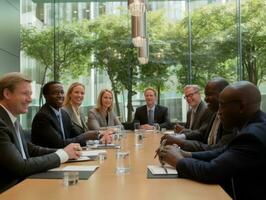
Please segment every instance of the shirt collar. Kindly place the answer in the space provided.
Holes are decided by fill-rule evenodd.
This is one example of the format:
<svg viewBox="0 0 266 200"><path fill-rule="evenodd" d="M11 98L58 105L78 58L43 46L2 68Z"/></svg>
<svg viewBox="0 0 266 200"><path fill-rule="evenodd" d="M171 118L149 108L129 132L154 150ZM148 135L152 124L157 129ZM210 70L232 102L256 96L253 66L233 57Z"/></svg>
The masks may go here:
<svg viewBox="0 0 266 200"><path fill-rule="evenodd" d="M56 115L57 116L61 115L61 108L59 108L59 110L56 109L49 105Z"/></svg>
<svg viewBox="0 0 266 200"><path fill-rule="evenodd" d="M0 106L4 107L3 108L7 113L9 117L13 124L14 124L17 119L18 118L14 116L6 107L1 104L0 105Z"/></svg>
<svg viewBox="0 0 266 200"><path fill-rule="evenodd" d="M155 105L154 103L153 107L149 108L150 107L146 106L147 107L147 111L151 110L154 111L155 109Z"/></svg>

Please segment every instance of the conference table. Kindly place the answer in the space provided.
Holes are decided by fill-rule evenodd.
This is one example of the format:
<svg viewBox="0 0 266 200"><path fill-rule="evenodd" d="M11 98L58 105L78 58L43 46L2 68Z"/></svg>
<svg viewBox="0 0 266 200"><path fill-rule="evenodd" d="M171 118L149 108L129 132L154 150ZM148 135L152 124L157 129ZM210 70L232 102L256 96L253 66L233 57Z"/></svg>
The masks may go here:
<svg viewBox="0 0 266 200"><path fill-rule="evenodd" d="M162 135L158 133L148 132L144 134L143 144L140 146L135 146L134 139L134 133L125 133L123 140L124 148L130 152L130 171L124 174L116 174L116 149L107 149L107 159L100 162L99 160L82 162L66 163L61 166L74 165L99 165L99 168L90 176L88 180L80 180L76 185L68 186L64 186L62 179L26 179L20 183L6 191L0 195L0 200L48 200L52 199L61 200L72 200L76 199L81 200L92 200L96 199L101 200L148 200L148 199L155 200L195 200L224 200L231 199L223 189L218 185L214 185L204 184L190 180L181 178L169 179L147 179L147 165L158 165L159 161L154 159L155 151L159 144L160 138Z"/></svg>

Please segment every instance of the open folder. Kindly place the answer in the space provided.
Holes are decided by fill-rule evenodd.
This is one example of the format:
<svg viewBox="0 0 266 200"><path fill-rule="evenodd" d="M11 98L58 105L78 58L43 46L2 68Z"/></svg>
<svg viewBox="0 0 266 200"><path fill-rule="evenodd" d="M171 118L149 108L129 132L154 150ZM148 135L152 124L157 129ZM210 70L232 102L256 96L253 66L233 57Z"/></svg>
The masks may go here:
<svg viewBox="0 0 266 200"><path fill-rule="evenodd" d="M27 178L34 179L62 179L63 177L64 172L73 171L78 171L79 173L79 179L82 180L87 180L94 172L99 167L97 166L80 166L74 165L76 166L67 166L63 168L55 168L48 171L32 175Z"/></svg>
<svg viewBox="0 0 266 200"><path fill-rule="evenodd" d="M158 165L148 165L147 168L147 178L176 178L178 177L178 173L175 168L172 167L168 165L165 165L164 169L162 166Z"/></svg>

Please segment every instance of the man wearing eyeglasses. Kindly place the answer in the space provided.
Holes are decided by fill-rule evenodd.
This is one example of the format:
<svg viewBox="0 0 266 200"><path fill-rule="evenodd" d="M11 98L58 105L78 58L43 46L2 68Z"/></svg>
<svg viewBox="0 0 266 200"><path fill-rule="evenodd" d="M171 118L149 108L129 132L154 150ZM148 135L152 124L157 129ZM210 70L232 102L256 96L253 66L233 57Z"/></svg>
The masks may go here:
<svg viewBox="0 0 266 200"><path fill-rule="evenodd" d="M193 152L197 151L201 151L213 149L220 147L226 144L233 138L235 134L232 130L228 130L223 128L221 123L217 112L219 108L219 103L218 101L220 92L229 84L225 79L219 77L211 80L206 84L205 89L205 102L207 103L208 109L211 113L211 117L207 120L204 120L205 126L195 130L190 130L186 132L176 136L168 135L163 136L161 140L167 139L166 144L176 144L184 150Z"/></svg>
<svg viewBox="0 0 266 200"><path fill-rule="evenodd" d="M237 133L236 137L227 145L222 148L210 151L190 153L181 150L172 145L161 148L159 155L160 159L176 168L178 172L179 177L192 179L202 182L222 185L225 190L230 194L233 199L242 200L260 200L266 198L266 192L265 188L266 174L266 114L260 110L261 100L261 95L259 89L253 84L247 81L241 81L226 87L221 93L219 99L219 109L218 113L225 129L235 129Z"/></svg>
<svg viewBox="0 0 266 200"><path fill-rule="evenodd" d="M198 85L188 85L184 87L184 97L186 100L190 108L187 113L187 120L184 126L183 126L178 123L177 123L175 127L175 131L178 133L184 133L207 126L208 122L209 121L211 116L211 112L208 110L206 105L201 99L200 90Z"/></svg>

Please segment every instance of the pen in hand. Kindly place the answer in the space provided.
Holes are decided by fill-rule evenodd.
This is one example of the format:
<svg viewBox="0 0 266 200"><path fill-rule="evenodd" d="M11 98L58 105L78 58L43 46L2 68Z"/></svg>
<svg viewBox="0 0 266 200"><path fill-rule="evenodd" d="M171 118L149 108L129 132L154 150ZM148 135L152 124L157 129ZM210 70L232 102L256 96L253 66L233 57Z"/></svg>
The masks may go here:
<svg viewBox="0 0 266 200"><path fill-rule="evenodd" d="M156 155L155 153L154 159L158 156L159 152L165 145L167 140L165 138L161 143L160 147L156 150Z"/></svg>

